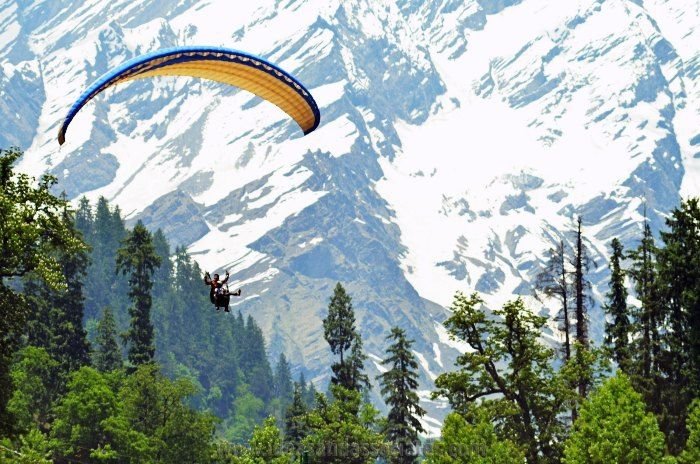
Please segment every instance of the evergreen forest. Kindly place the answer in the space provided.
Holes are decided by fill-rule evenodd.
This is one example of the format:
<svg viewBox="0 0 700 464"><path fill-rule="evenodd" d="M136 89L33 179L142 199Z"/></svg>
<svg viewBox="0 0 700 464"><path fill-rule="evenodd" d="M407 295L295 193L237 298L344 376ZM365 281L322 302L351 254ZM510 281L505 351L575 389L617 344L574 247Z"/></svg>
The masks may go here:
<svg viewBox="0 0 700 464"><path fill-rule="evenodd" d="M404 327L394 327L386 337L382 374L371 379L351 296L339 282L328 297L322 331L332 357L329 385L314 385L282 355L271 360L264 337L253 316L219 314L212 308L201 268L183 247L172 248L161 230L148 230L140 221L128 228L118 206L105 200L69 202L51 175L35 179L14 169L22 151L12 148L0 152L0 462L37 463L218 463L244 464L339 463L443 464L472 463L700 463L700 199L688 198L667 214L665 228L656 236L646 221L635 246L626 250L618 238L609 242L609 290L602 301L595 301L588 277L591 267L583 218L542 256L543 265L531 290L536 301L556 315L552 319L517 295L499 308L487 308L478 292L456 293L444 326L452 338L470 347L432 385L433 399L447 402L451 408L438 437L426 438L424 411L419 400L419 365ZM591 336L589 310L602 306L606 317L602 344ZM380 390L385 405L371 404L369 390ZM557 335L555 343L541 335L553 326Z"/></svg>

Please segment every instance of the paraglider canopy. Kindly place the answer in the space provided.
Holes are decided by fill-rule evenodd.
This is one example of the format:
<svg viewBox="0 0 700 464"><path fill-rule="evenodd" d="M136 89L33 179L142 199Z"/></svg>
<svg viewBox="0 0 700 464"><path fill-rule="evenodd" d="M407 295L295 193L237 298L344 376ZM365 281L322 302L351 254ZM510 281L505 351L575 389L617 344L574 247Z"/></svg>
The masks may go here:
<svg viewBox="0 0 700 464"><path fill-rule="evenodd" d="M89 87L72 106L59 129L58 142L62 145L65 141L65 135L69 124L82 107L103 90L123 82L155 76L185 76L203 78L242 88L276 105L295 120L305 135L316 129L320 121L320 115L316 102L306 88L296 79L280 68L260 58L235 50L217 47L185 46L158 51L137 57L107 72Z"/></svg>

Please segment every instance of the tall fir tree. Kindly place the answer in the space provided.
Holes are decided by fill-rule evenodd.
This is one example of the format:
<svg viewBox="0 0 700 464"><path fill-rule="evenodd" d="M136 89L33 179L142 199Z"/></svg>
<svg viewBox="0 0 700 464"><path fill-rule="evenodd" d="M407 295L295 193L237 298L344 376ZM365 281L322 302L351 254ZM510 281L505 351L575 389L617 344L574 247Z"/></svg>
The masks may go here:
<svg viewBox="0 0 700 464"><path fill-rule="evenodd" d="M109 372L121 368L123 364L121 351L117 341L117 327L111 308L104 308L102 317L97 326L96 341L96 349L94 353L94 364L97 369L102 372Z"/></svg>
<svg viewBox="0 0 700 464"><path fill-rule="evenodd" d="M658 278L657 287L661 306L666 310L666 330L662 333L664 350L661 368L663 375L663 388L660 388L661 403L664 407L661 418L661 426L667 437L667 444L674 454L681 450L688 436L686 421L689 405L694 398L700 397L700 198L691 198L672 211L666 221L667 231L660 233L664 246L658 250Z"/></svg>
<svg viewBox="0 0 700 464"><path fill-rule="evenodd" d="M416 452L419 441L418 434L425 432L419 420L426 412L419 404L419 398L416 392L418 385L418 364L411 350L413 341L406 338L405 331L395 326L386 340L392 342L387 349L388 357L382 361L382 365L389 366L389 370L379 376L382 394L389 408L385 432L388 441L394 445L396 453L390 457L390 463L395 464L411 464L416 462L418 456Z"/></svg>
<svg viewBox="0 0 700 464"><path fill-rule="evenodd" d="M591 380L587 374L587 366L579 365L582 361L588 359L588 353L590 349L588 319L588 310L592 302L590 295L591 285L586 277L590 264L590 260L587 249L584 243L582 229L582 219L579 215L577 220L576 243L574 258L574 288L576 325L575 326L575 340L573 357L571 361L577 364L579 374L576 383L580 401L586 398L591 385ZM572 419L576 420L577 410L573 410Z"/></svg>
<svg viewBox="0 0 700 464"><path fill-rule="evenodd" d="M133 302L129 310L131 325L124 338L129 342L128 360L135 366L153 361L155 351L153 332L153 327L150 317L152 302L151 294L153 283L152 278L161 261L154 248L150 232L144 226L140 220L128 235L123 244L117 253L116 267L118 272L129 275L129 296Z"/></svg>
<svg viewBox="0 0 700 464"><path fill-rule="evenodd" d="M570 313L570 305L573 292L571 280L571 273L567 266L567 251L564 241L560 240L555 248L551 248L548 252L548 258L544 269L537 275L535 287L537 297L541 299L541 295L549 298L553 298L559 301L560 307L557 317L559 324L559 328L564 336L564 342L562 348L563 360L568 361L571 357L571 337L572 331Z"/></svg>
<svg viewBox="0 0 700 464"><path fill-rule="evenodd" d="M620 264L624 258L624 251L622 243L615 237L611 243L612 253L609 266L610 274L609 290L606 296L605 311L610 317L611 321L606 324L606 334L605 343L611 349L613 358L621 370L629 374L630 344L631 324L627 304L627 290L625 282L625 273Z"/></svg>
<svg viewBox="0 0 700 464"><path fill-rule="evenodd" d="M286 405L292 401L294 391L294 387L292 379L290 366L286 358L283 353L281 353L275 368L274 377L274 389L273 393L275 397L280 399L283 406L286 410Z"/></svg>
<svg viewBox="0 0 700 464"><path fill-rule="evenodd" d="M301 442L308 434L307 414L309 410L304 400L301 385L297 382L294 386L293 395L291 403L287 409L285 415L285 429L284 438L285 442L295 450L295 454L299 454Z"/></svg>
<svg viewBox="0 0 700 464"><path fill-rule="evenodd" d="M165 235L159 227L153 235L153 244L155 252L160 259L160 266L155 270L153 278L154 284L153 295L155 299L163 296L168 292L173 275L173 265L170 259L170 246Z"/></svg>
<svg viewBox="0 0 700 464"><path fill-rule="evenodd" d="M333 373L331 380L333 384L340 385L349 390L360 391L368 382L367 377L362 373L362 369L365 357L362 351L362 343L355 327L355 317L351 298L340 283L337 283L329 304L327 317L323 320L324 336L330 347L333 354L339 356L339 361L331 365Z"/></svg>
<svg viewBox="0 0 700 464"><path fill-rule="evenodd" d="M633 369L636 386L647 392L653 390L649 383L655 383L658 378L658 355L660 351L659 338L659 327L663 322L663 316L659 305L656 263L656 256L658 252L649 223L645 216L642 239L637 248L628 253L631 264L628 274L633 281L636 295L641 305L635 312L635 331L638 335L633 350L636 354ZM655 402L659 401L650 392L644 395L647 402Z"/></svg>

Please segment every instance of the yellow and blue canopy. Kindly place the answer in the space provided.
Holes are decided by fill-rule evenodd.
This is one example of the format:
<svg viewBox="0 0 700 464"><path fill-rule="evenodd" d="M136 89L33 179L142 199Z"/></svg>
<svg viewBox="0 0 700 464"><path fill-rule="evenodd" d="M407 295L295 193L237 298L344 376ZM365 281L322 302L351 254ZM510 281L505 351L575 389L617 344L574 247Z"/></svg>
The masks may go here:
<svg viewBox="0 0 700 464"><path fill-rule="evenodd" d="M58 141L61 146L65 141L66 131L71 121L83 106L103 90L123 82L156 76L186 76L208 79L244 89L276 105L296 121L305 135L316 129L320 121L320 114L317 104L307 89L297 80L288 73L276 66L260 58L235 50L217 47L184 46L158 51L137 57L110 71L101 77L86 90L71 107L59 130Z"/></svg>

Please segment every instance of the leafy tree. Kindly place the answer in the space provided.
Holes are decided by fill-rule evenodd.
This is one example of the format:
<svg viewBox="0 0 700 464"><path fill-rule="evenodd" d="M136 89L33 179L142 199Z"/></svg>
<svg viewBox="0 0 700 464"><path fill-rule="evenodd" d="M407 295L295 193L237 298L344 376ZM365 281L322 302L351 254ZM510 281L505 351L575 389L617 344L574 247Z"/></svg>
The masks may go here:
<svg viewBox="0 0 700 464"><path fill-rule="evenodd" d="M20 430L27 431L36 428L46 432L49 428L53 403L57 398L57 380L59 364L42 348L28 346L17 353L16 360L11 369L11 375L14 387L14 391L7 405L8 410L16 419L17 426Z"/></svg>
<svg viewBox="0 0 700 464"><path fill-rule="evenodd" d="M107 306L103 311L103 315L97 327L96 342L97 349L94 354L94 363L96 368L102 372L109 372L121 368L123 365L122 354L116 339L117 335L116 323L113 316L112 310Z"/></svg>
<svg viewBox="0 0 700 464"><path fill-rule="evenodd" d="M571 336L572 330L570 316L570 302L573 292L571 280L571 273L567 267L566 248L563 240L560 240L555 248L551 248L548 252L548 257L545 268L537 275L535 287L535 294L539 299L543 296L547 298L554 298L558 300L561 306L557 318L560 324L559 329L564 333L564 343L562 347L563 357L564 361L568 361L571 357Z"/></svg>
<svg viewBox="0 0 700 464"><path fill-rule="evenodd" d="M472 424L456 413L452 413L447 416L442 428L441 437L430 447L424 462L428 464L508 464L525 462L525 456L522 450L510 440L499 438L486 414L482 411L476 415Z"/></svg>
<svg viewBox="0 0 700 464"><path fill-rule="evenodd" d="M281 434L277 426L274 418L269 418L260 426L256 426L254 430L249 444L249 448L245 449L240 455L231 457L228 462L232 464L293 464L293 458L291 454L283 451Z"/></svg>
<svg viewBox="0 0 700 464"><path fill-rule="evenodd" d="M317 399L318 407L308 414L309 434L302 442L302 447L309 455L309 464L321 463L326 464L365 464L374 463L385 445L380 434L375 431L377 411L368 404L361 405L362 401L362 394L355 390L349 390L339 385L331 385L331 392L334 400L331 404L325 396L319 395Z"/></svg>
<svg viewBox="0 0 700 464"><path fill-rule="evenodd" d="M56 181L54 176L44 175L38 182L27 174L13 172L13 164L23 155L17 148L0 149L0 311L2 315L0 319L0 435L11 433L11 422L6 409L11 393L11 381L8 368L12 354L19 346L20 337L25 329L27 307L25 299L8 285L12 279L34 273L54 288L63 288L65 284L56 251L72 253L83 249L84 245L80 239L63 219L66 201L53 195L51 189Z"/></svg>
<svg viewBox="0 0 700 464"><path fill-rule="evenodd" d="M117 415L119 411L119 403L117 391L121 379L118 374L103 374L91 367L83 367L72 374L68 384L68 391L61 399L56 407L56 417L51 430L52 440L58 459L67 458L84 462L97 462L96 456L108 454L112 437L108 432L110 419Z"/></svg>
<svg viewBox="0 0 700 464"><path fill-rule="evenodd" d="M214 418L210 415L197 412L184 403L196 391L194 385L186 379L171 381L161 374L156 364L150 363L141 366L125 380L119 393L119 399L122 407L120 415L108 421L108 429L114 438L114 448L120 456L132 456L132 462L153 461L163 463L204 462L209 458L210 444L214 431Z"/></svg>
<svg viewBox="0 0 700 464"><path fill-rule="evenodd" d="M225 433L227 439L234 443L241 444L247 443L250 439L256 425L260 423L265 413L265 404L262 400L251 393L246 385L241 385L233 406L233 413L227 429Z"/></svg>
<svg viewBox="0 0 700 464"><path fill-rule="evenodd" d="M554 352L540 343L538 339L547 319L537 316L525 307L521 299L506 303L501 310L493 311L494 318L490 318L481 308L483 301L476 293L468 297L458 292L451 307L453 313L444 324L450 335L467 343L471 349L457 358L458 371L441 374L435 381L438 390L432 395L446 397L455 411L463 414L467 417L478 401L496 424L499 437L512 439L525 450L528 463L556 462L560 455L560 444L565 430L560 418L566 403L572 401L572 392L566 379L552 369Z"/></svg>
<svg viewBox="0 0 700 464"><path fill-rule="evenodd" d="M623 246L618 239L614 238L611 244L613 253L610 259L610 269L611 273L609 285L610 289L606 296L607 301L604 307L605 312L611 317L612 321L606 324L606 335L605 342L612 351L613 358L619 367L625 372L629 372L629 364L630 354L629 347L630 335L632 331L627 304L627 289L625 283L625 273L621 266L621 262L624 257Z"/></svg>
<svg viewBox="0 0 700 464"><path fill-rule="evenodd" d="M688 439L684 449L679 458L680 464L697 464L700 460L700 399L696 399L690 406L687 422Z"/></svg>
<svg viewBox="0 0 700 464"><path fill-rule="evenodd" d="M130 275L129 282L130 289L129 296L134 304L129 310L131 317L131 326L124 338L130 342L128 357L129 361L135 366L152 361L154 356L155 350L153 338L153 326L150 319L150 314L152 302L151 293L153 283L152 278L154 273L161 261L154 248L151 235L141 222L139 221L128 235L122 246L117 253L116 267L118 272Z"/></svg>
<svg viewBox="0 0 700 464"><path fill-rule="evenodd" d="M18 449L14 449L14 445L8 440L0 440L0 462L11 462L17 464L52 464L51 458L52 452L51 445L46 436L37 429L32 429L25 434L20 436L18 440Z"/></svg>
<svg viewBox="0 0 700 464"><path fill-rule="evenodd" d="M653 414L646 412L644 403L640 395L634 391L628 378L621 372L615 377L610 379L597 390L593 392L588 400L582 405L579 418L574 425L573 432L566 442L563 461L567 464L626 463L662 463L664 452L664 438Z"/></svg>
<svg viewBox="0 0 700 464"><path fill-rule="evenodd" d="M381 392L390 408L385 429L385 434L387 438L395 447L397 454L391 458L390 462L398 464L409 464L415 462L417 457L415 451L419 443L418 433L425 432L418 418L425 416L425 410L419 406L419 398L416 392L418 385L418 364L411 350L413 341L407 339L405 331L395 326L386 340L393 341L387 350L389 357L382 361L383 366L391 366L389 370L379 376L381 387Z"/></svg>

